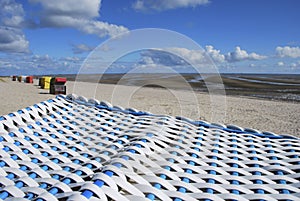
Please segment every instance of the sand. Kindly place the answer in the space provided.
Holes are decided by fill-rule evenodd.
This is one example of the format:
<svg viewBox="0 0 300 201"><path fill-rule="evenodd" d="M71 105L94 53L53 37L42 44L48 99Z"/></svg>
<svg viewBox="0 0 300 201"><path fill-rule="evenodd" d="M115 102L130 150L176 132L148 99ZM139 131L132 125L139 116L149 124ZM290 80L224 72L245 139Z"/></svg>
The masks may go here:
<svg viewBox="0 0 300 201"><path fill-rule="evenodd" d="M118 105L125 108L129 107L144 111L148 111L157 114L163 114L175 116L184 116L196 120L204 120L209 122L213 122L227 124L231 124L246 128L251 128L263 131L273 132L279 134L287 134L300 137L300 104L298 103L264 100L245 97L226 96L218 95L214 96L206 93L176 90L169 90L158 88L142 88L131 86L124 86L108 84L101 84L67 81L67 93L73 93L87 97L110 102L114 105ZM0 96L1 100L0 107L0 115L4 115L18 110L42 101L55 97L55 95L50 95L48 90L41 89L37 86L38 81L34 79L34 84L21 83L13 81L9 78L3 78L4 82L0 80Z"/></svg>

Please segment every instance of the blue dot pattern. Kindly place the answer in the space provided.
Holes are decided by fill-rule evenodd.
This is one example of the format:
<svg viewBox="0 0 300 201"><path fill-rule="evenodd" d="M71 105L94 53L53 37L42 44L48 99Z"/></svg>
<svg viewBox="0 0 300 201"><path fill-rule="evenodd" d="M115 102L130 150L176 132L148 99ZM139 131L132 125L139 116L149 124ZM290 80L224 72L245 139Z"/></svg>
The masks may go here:
<svg viewBox="0 0 300 201"><path fill-rule="evenodd" d="M175 117L164 115L156 115L146 112L114 106L108 103L73 95L64 96L60 95L52 99L34 105L10 114L0 117L0 200L34 200L39 201L56 200L180 200L250 200L254 201L285 200L300 200L300 140L294 136L282 135L243 128L233 125L212 124L204 121L195 121L182 117Z"/></svg>

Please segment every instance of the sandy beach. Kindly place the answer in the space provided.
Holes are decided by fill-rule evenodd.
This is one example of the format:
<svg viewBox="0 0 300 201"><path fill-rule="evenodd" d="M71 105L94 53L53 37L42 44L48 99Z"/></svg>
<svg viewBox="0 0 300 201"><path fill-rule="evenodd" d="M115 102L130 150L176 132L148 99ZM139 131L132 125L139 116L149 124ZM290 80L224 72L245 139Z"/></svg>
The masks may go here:
<svg viewBox="0 0 300 201"><path fill-rule="evenodd" d="M227 96L226 97L218 96L212 97L206 93L177 90L170 90L158 88L112 85L114 84L98 84L92 83L67 81L67 94L73 93L87 97L110 102L114 105L118 105L125 108L129 107L157 114L164 114L176 116L184 116L196 120L202 120L219 123L236 125L241 127L273 132L279 134L287 134L300 137L300 103L265 100L245 97ZM55 97L55 95L50 95L48 90L40 89L36 79L34 84L30 84L13 81L9 78L3 78L0 82L0 95L1 99L0 108L0 115L4 115L18 110L42 101ZM218 104L211 99L226 100L224 105L222 101Z"/></svg>

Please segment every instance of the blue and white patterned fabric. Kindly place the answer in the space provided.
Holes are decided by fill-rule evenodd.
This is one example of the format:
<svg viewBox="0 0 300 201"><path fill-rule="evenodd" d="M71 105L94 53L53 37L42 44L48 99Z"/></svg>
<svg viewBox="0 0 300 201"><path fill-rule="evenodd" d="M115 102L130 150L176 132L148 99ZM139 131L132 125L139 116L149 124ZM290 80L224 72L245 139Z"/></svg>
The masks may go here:
<svg viewBox="0 0 300 201"><path fill-rule="evenodd" d="M0 117L0 198L4 200L111 200L215 200L268 200L300 200L300 140L294 137L278 135L266 132L260 132L253 129L245 129L232 125L227 126L200 121L194 121L184 118L152 114L131 109L124 109L120 107L114 107L107 103L72 95L60 96L13 113Z"/></svg>

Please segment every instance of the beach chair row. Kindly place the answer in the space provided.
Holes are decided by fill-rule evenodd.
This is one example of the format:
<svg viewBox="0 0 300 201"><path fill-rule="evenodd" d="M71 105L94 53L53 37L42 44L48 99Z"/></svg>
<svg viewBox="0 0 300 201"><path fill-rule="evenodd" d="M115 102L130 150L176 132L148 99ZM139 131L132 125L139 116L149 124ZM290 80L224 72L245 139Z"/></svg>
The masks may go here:
<svg viewBox="0 0 300 201"><path fill-rule="evenodd" d="M63 77L56 77L44 76L39 78L38 79L38 87L39 85L41 89L48 89L50 94L56 94L54 95L61 94L66 94L66 88L65 83L67 82L67 78ZM32 76L14 76L16 75L12 76L12 81L17 81L27 83L33 83L34 77Z"/></svg>
<svg viewBox="0 0 300 201"><path fill-rule="evenodd" d="M13 77L12 75L12 81L16 81L28 83L33 83L33 76L18 76L14 75Z"/></svg>

